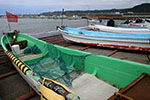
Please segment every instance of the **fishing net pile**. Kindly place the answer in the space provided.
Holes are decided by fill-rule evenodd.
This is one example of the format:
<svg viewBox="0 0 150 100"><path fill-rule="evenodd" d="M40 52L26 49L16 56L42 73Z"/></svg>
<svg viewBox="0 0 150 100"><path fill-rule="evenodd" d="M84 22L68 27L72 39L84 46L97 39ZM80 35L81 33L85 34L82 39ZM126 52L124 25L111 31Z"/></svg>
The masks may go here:
<svg viewBox="0 0 150 100"><path fill-rule="evenodd" d="M31 64L29 64L30 68L36 73L42 76L49 78L53 80L55 80L65 85L70 86L72 85L71 82L81 74L81 70L85 69L84 68L84 60L87 55L72 55L65 53L58 49L54 46L51 44L47 44L44 49L45 51L44 56L39 60Z"/></svg>

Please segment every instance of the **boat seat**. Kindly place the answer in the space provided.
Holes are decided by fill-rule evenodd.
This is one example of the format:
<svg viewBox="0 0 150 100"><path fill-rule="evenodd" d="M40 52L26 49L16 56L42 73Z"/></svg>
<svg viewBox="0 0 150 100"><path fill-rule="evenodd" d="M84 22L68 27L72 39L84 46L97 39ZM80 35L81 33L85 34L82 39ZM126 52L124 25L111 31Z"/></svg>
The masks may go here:
<svg viewBox="0 0 150 100"><path fill-rule="evenodd" d="M81 99L82 100L106 100L114 94L114 92L117 92L118 90L118 88L114 87L111 85L99 79L93 75L92 74L84 73L72 82L72 88L71 88Z"/></svg>
<svg viewBox="0 0 150 100"><path fill-rule="evenodd" d="M27 40L22 40L24 41L18 41L11 43L11 47L13 45L19 45L21 50L22 49L23 49L27 47ZM10 44L6 44L7 49L11 51L11 49L9 45Z"/></svg>
<svg viewBox="0 0 150 100"><path fill-rule="evenodd" d="M19 58L19 59L23 61L24 60L26 60L38 57L44 55L41 53L39 54L35 54L23 56Z"/></svg>

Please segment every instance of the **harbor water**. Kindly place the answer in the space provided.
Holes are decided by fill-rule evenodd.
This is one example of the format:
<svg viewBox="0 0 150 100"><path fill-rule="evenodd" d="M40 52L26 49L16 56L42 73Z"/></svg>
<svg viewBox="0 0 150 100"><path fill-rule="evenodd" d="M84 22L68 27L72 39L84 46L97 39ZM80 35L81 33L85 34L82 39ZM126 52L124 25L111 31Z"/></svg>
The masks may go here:
<svg viewBox="0 0 150 100"><path fill-rule="evenodd" d="M65 19L61 20L63 19L47 19L49 18L42 19L38 18L40 19L32 18L19 18L18 21L18 23L12 23L14 22L9 23L12 31L14 30L18 30L22 33L25 33L33 36L34 34L34 36L38 34L39 34L39 36L45 35L43 36L49 36L49 34L55 34L56 32L56 26L58 26L62 25L62 21L63 21L63 25L70 27L76 28L79 27L83 27L88 25L86 19L79 19L73 20ZM3 32L9 32L9 30L8 23L6 18L0 18L0 33L1 31L0 37L1 39L2 33ZM120 20L115 20L115 23L119 23L122 21ZM102 20L103 23L105 23L108 21L106 20Z"/></svg>
<svg viewBox="0 0 150 100"><path fill-rule="evenodd" d="M30 34L36 34L47 33L51 33L52 31L56 31L56 26L62 25L61 24L62 19L61 21L61 19L42 19L26 18L20 18L19 20L18 18L18 23L10 23L11 29L12 30L20 30L20 32ZM71 27L82 27L87 25L87 21L84 19L73 20L63 19L63 23L63 25ZM9 31L8 23L6 18L0 18L0 31L2 34L2 31L7 32Z"/></svg>

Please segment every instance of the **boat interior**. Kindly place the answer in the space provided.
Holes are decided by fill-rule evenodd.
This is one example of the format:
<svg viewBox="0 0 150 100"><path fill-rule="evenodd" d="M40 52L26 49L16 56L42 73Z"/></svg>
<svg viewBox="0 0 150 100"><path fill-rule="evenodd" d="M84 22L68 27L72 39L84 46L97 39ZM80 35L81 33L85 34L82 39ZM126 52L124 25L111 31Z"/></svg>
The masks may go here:
<svg viewBox="0 0 150 100"><path fill-rule="evenodd" d="M81 51L73 50L50 44L49 44L45 42L19 33L15 42L13 42L14 39L10 36L8 35L9 42L11 43L11 46L16 45L16 44L20 46L21 53L18 55L16 55L17 57L30 67L33 71L41 76L49 78L57 81L68 86L69 87L80 96L81 100L85 100L89 99L94 100L105 100L111 97L114 93L118 91L120 87L124 87L134 80L136 78L142 73L142 70L149 72L149 67L146 65L139 64L131 62L125 61L121 61L117 59L97 55L93 55L90 53L86 53ZM11 47L8 43L7 39L3 39L3 43L4 42L6 47L3 48L6 50L11 51ZM126 65L126 68L124 68L124 65ZM129 68L134 68L129 70L128 71ZM137 71L140 70L140 72ZM108 81L103 81L106 80ZM114 86L116 85L117 87Z"/></svg>
<svg viewBox="0 0 150 100"><path fill-rule="evenodd" d="M70 73L69 77L73 78L73 80L71 80L71 84L66 83L62 82L62 79L55 79L59 82L64 83L64 84L69 86L73 91L77 93L82 100L86 100L90 98L92 100L99 100L100 97L102 99L100 100L105 100L107 99L115 93L113 92L117 92L118 90L119 89L110 84L102 80L91 74L89 74L85 72L80 70L80 73L82 74L76 75L75 72L71 72ZM29 66L36 62L42 60L42 58L48 56L47 54L46 56L45 50L43 50L44 52L36 53L35 54L31 52L26 54L24 54L24 51L29 47L28 42L32 42L28 40L23 40L19 41L15 40L17 41L11 43L11 46L15 45L19 45L21 52L17 57L25 63L31 68L34 70L39 69L36 72L38 73L39 70L44 69L43 71L45 71L50 70L48 69L53 67L48 67L48 65L53 66L52 64L57 64L51 59L47 59L45 64L45 62L46 61L40 62L44 64L43 65L42 67L38 65L34 66L35 67L31 67ZM10 52L12 47L11 47L7 42L6 47ZM58 72L63 73L62 72L60 68L59 71L56 71L59 69L55 69L56 72L57 74ZM66 78L66 77L65 74L61 74L62 76ZM54 50L53 53L55 52L59 52L56 50ZM32 48L34 45L36 44L32 44ZM47 75L42 75L45 76L49 76ZM73 71L75 69L71 70ZM43 68L46 67L48 68ZM38 48L40 48L39 46ZM55 47L54 49L56 49ZM40 51L42 51L41 49ZM75 59L74 57L73 59ZM54 67L56 67L55 65ZM36 67L38 68L35 68Z"/></svg>
<svg viewBox="0 0 150 100"><path fill-rule="evenodd" d="M100 79L99 79L93 75L91 74L85 73L81 75L76 79L72 82L72 86L71 88L74 92L78 94L78 95L81 99L82 100L106 100L110 97L116 92L118 92L119 89L102 80Z"/></svg>

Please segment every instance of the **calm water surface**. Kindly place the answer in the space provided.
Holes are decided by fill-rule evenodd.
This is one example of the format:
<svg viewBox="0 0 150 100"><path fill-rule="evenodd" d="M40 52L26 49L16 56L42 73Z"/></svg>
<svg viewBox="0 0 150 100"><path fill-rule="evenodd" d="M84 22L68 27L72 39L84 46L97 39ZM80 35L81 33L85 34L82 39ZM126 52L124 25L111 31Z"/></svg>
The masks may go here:
<svg viewBox="0 0 150 100"><path fill-rule="evenodd" d="M19 18L18 23L10 23L11 27L12 30L16 29L19 30L24 33L36 33L47 32L54 31L56 30L56 26L62 25L61 24L61 20L59 19L36 19L26 18L22 18L24 19L20 19ZM70 27L78 27L85 26L86 24L86 20L83 19L79 20L69 20L65 19L63 20L64 24L65 25L66 25ZM0 32L5 31L9 31L8 26L8 24L6 18L0 18Z"/></svg>
<svg viewBox="0 0 150 100"><path fill-rule="evenodd" d="M10 23L11 29L12 30L20 30L20 32L30 34L49 33L50 35L52 31L56 31L56 26L62 25L61 24L61 19L42 19L26 18L19 18L18 21L18 23ZM74 28L79 27L87 26L87 20L83 19L73 20L63 19L63 23L65 26L74 27ZM7 19L5 18L0 18L0 33L2 33L2 31L7 32L9 31ZM103 22L106 22L106 20L103 20ZM3 34L0 34L0 38L2 35Z"/></svg>

